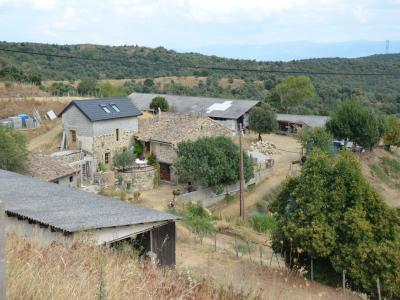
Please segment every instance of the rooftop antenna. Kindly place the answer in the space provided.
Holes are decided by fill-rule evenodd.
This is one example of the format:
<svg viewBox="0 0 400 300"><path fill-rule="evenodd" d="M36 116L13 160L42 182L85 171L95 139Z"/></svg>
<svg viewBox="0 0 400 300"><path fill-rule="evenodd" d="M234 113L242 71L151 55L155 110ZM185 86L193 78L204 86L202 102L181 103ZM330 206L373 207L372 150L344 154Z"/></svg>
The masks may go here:
<svg viewBox="0 0 400 300"><path fill-rule="evenodd" d="M388 54L389 54L390 45L390 41L388 40L386 40L385 53Z"/></svg>

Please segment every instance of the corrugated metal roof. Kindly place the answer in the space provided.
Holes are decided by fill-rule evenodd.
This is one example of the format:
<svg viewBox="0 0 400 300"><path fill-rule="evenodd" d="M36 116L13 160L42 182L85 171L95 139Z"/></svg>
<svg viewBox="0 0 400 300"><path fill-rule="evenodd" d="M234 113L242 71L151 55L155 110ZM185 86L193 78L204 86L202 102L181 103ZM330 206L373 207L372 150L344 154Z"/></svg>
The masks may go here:
<svg viewBox="0 0 400 300"><path fill-rule="evenodd" d="M69 232L73 232L91 229L140 224L178 219L173 215L146 208L110 198L77 190L64 186L2 170L0 170L0 198L5 205L5 210L11 213L45 225L49 225L57 229Z"/></svg>
<svg viewBox="0 0 400 300"><path fill-rule="evenodd" d="M74 100L66 106L63 110L59 115L60 116L72 105L74 105L92 122L96 121L112 119L131 117L136 117L142 114L140 110L136 107L133 104L128 98L105 98L101 99Z"/></svg>
<svg viewBox="0 0 400 300"><path fill-rule="evenodd" d="M245 100L228 99L205 97L182 96L157 94L132 93L129 97L136 106L142 111L149 110L151 101L154 97L160 96L165 98L174 112L183 113L189 113L202 114L213 118L232 119L237 119L243 115L259 103L259 101Z"/></svg>
<svg viewBox="0 0 400 300"><path fill-rule="evenodd" d="M324 116L306 115L302 115L282 114L278 114L276 115L277 121L283 121L287 122L305 124L311 127L324 127L329 118L330 117Z"/></svg>

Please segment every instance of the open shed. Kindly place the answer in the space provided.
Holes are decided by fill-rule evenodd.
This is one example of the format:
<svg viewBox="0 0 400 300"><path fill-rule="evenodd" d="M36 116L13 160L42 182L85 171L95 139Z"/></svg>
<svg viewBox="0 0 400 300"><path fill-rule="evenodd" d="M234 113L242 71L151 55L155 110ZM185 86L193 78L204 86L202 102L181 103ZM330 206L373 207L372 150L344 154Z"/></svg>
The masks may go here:
<svg viewBox="0 0 400 300"><path fill-rule="evenodd" d="M152 252L157 255L160 265L170 266L175 264L175 224L176 216L99 195L80 191L64 186L58 185L41 180L6 171L0 169L0 198L5 205L6 217L6 229L21 235L29 237L43 243L49 243L53 241L68 243L72 242L77 238L89 238L98 245L106 244L111 245L120 241L124 240L130 243L142 253Z"/></svg>

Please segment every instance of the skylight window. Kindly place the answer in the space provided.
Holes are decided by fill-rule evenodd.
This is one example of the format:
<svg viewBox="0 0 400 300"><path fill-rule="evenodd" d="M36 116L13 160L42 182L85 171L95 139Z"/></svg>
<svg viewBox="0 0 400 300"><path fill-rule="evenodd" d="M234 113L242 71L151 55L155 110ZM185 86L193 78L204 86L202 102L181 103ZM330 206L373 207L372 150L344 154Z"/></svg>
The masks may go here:
<svg viewBox="0 0 400 300"><path fill-rule="evenodd" d="M116 104L110 104L110 105L116 112L120 112L120 110L117 106Z"/></svg>
<svg viewBox="0 0 400 300"><path fill-rule="evenodd" d="M100 105L103 110L107 113L111 113L111 112L108 107L104 105Z"/></svg>

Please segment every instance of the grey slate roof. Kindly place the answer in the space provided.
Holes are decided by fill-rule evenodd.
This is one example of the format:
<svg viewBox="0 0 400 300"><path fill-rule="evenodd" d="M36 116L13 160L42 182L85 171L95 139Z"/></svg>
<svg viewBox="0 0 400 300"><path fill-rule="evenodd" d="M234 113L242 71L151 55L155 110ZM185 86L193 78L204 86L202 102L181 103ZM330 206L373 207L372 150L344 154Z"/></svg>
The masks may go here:
<svg viewBox="0 0 400 300"><path fill-rule="evenodd" d="M60 116L72 105L74 105L92 122L96 121L112 119L131 117L136 117L142 114L140 110L134 106L132 102L127 98L105 98L101 99L74 100L66 106L63 110L59 115ZM114 110L111 106L111 104L115 104L120 111L118 112ZM107 113L101 106L105 106L111 113Z"/></svg>
<svg viewBox="0 0 400 300"><path fill-rule="evenodd" d="M259 103L259 101L245 100L229 99L205 97L182 96L157 94L132 93L129 97L132 101L140 110L145 111L150 110L150 105L151 101L154 97L161 96L165 98L168 102L170 107L173 107L174 111L180 113L195 113L214 118L231 119L237 119L243 115ZM231 104L227 109L223 110L214 109L207 114L207 110L214 104L221 104L231 102Z"/></svg>
<svg viewBox="0 0 400 300"><path fill-rule="evenodd" d="M287 122L305 124L311 127L324 127L329 118L330 117L324 116L306 115L302 115L282 114L278 114L276 115L277 121L283 121Z"/></svg>
<svg viewBox="0 0 400 300"><path fill-rule="evenodd" d="M65 186L61 186L56 184L6 171L0 169L0 200L4 203L6 212L14 214L45 225L49 225L54 228L68 232L73 232L91 229L149 223L161 221L174 220L178 218L176 216L106 197L73 189Z"/></svg>

